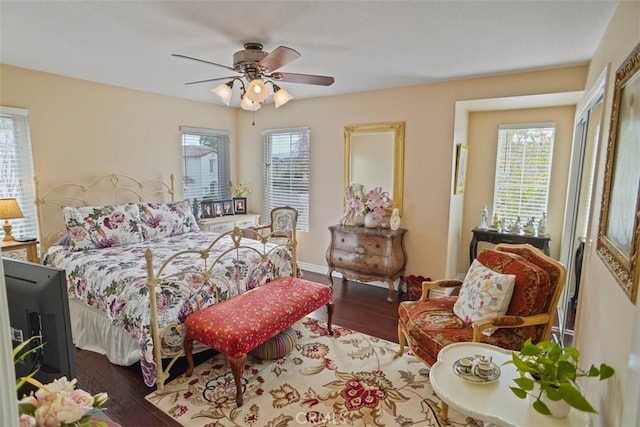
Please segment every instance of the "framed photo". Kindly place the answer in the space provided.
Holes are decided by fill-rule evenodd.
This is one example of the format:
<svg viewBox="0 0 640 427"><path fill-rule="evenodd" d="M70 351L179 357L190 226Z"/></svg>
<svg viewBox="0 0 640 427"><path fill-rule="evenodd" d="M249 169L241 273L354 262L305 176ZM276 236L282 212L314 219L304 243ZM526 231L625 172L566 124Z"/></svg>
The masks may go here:
<svg viewBox="0 0 640 427"><path fill-rule="evenodd" d="M222 203L223 213L225 215L234 215L234 211L233 202L230 198L229 200L224 200L220 203Z"/></svg>
<svg viewBox="0 0 640 427"><path fill-rule="evenodd" d="M456 144L456 162L455 173L454 194L460 194L464 193L466 173L467 155L468 149L467 145L461 144Z"/></svg>
<svg viewBox="0 0 640 427"><path fill-rule="evenodd" d="M233 198L234 212L236 214L246 214L247 212L247 201L246 197L241 197L237 198Z"/></svg>
<svg viewBox="0 0 640 427"><path fill-rule="evenodd" d="M213 203L213 205L214 213L215 217L219 217L224 216L223 205L222 201L217 201Z"/></svg>
<svg viewBox="0 0 640 427"><path fill-rule="evenodd" d="M639 272L638 265L640 230L640 207L638 197L640 193L640 145L637 140L640 133L640 43L635 48L618 69L616 74L605 169L603 193L598 233L597 252L615 277L625 293L635 305L636 302Z"/></svg>
<svg viewBox="0 0 640 427"><path fill-rule="evenodd" d="M211 218L215 217L213 205L213 201L202 201L200 205L201 209L201 214L202 218Z"/></svg>

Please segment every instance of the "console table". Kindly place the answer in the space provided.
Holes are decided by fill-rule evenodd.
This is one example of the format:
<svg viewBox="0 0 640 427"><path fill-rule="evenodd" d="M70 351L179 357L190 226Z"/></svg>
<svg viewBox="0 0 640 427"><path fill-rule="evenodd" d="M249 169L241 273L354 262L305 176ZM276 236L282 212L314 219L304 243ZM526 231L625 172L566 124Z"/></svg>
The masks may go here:
<svg viewBox="0 0 640 427"><path fill-rule="evenodd" d="M352 226L334 225L329 227L331 238L326 254L329 282L333 284L332 274L335 270L341 273L343 282L349 279L365 282L378 281L388 282L389 290L387 301L391 302L394 300L395 280L399 278L399 289L401 289L406 265L406 251L404 245L404 236L407 230L403 229L393 230L386 228L368 228L360 226Z"/></svg>
<svg viewBox="0 0 640 427"><path fill-rule="evenodd" d="M477 246L479 241L484 241L494 244L503 243L522 244L527 243L542 250L547 255L549 255L549 243L551 239L549 235L533 235L513 233L503 232L487 229L475 228L472 230L473 236L470 244L469 255L471 264L477 255Z"/></svg>

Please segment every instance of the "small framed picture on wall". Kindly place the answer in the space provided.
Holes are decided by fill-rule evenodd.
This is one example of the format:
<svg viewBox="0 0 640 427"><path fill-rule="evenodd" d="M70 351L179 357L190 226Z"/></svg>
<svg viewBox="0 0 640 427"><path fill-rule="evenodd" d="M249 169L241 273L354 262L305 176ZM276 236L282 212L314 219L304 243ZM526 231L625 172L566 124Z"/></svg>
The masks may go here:
<svg viewBox="0 0 640 427"><path fill-rule="evenodd" d="M223 202L222 200L223 211L224 215L234 215L234 211L233 202L232 200L224 200Z"/></svg>
<svg viewBox="0 0 640 427"><path fill-rule="evenodd" d="M205 201L201 202L201 212L202 218L211 218L215 217L214 211L213 208L213 202L211 201Z"/></svg>
<svg viewBox="0 0 640 427"><path fill-rule="evenodd" d="M246 214L247 212L247 207L246 205L247 201L245 197L241 197L239 198L233 198L234 209L234 213L237 214Z"/></svg>
<svg viewBox="0 0 640 427"><path fill-rule="evenodd" d="M223 205L222 201L215 201L213 205L215 218L216 217L219 217L224 216Z"/></svg>

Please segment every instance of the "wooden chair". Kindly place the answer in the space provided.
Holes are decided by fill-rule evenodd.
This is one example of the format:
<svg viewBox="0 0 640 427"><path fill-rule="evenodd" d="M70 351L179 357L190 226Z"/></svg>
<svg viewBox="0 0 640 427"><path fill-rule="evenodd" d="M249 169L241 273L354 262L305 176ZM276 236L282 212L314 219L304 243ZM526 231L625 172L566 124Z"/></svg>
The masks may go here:
<svg viewBox="0 0 640 427"><path fill-rule="evenodd" d="M417 357L430 366L437 360L438 351L445 346L457 342L481 342L512 350L520 350L526 339L531 338L533 342L549 340L558 302L565 282L566 270L564 266L530 245L499 244L492 250L486 250L478 255L478 260L485 266L499 273L515 275L515 287L506 315L494 319L479 321L469 326L452 311L458 296L428 297L431 289L460 287L463 282L456 280L425 281L422 285L422 295L418 301L406 301L399 304L398 338L400 347L397 356L402 355L406 342ZM497 328L491 337L481 333L489 328Z"/></svg>
<svg viewBox="0 0 640 427"><path fill-rule="evenodd" d="M294 237L297 224L298 212L294 207L286 206L273 208L270 213L270 224L252 228L264 235L268 235L269 241L280 243Z"/></svg>

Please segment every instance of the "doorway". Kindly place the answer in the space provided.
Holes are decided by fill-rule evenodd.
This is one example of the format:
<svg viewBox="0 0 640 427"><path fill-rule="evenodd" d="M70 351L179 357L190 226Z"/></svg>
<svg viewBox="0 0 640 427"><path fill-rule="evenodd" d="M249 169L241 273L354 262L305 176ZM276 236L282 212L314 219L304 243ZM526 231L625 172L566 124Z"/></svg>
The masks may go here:
<svg viewBox="0 0 640 427"><path fill-rule="evenodd" d="M567 202L560 256L560 260L567 268L565 287L557 308L558 326L558 341L565 345L572 345L574 334L575 315L579 312L578 308L582 267L582 255L586 248L592 244L592 239L589 234L590 226L589 220L593 207L592 199L598 148L601 137L601 126L603 118L603 103L607 72L606 68L586 96L581 108L577 111L567 197Z"/></svg>

